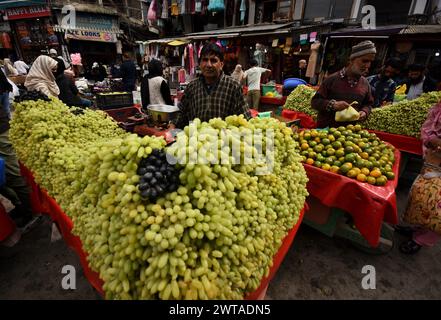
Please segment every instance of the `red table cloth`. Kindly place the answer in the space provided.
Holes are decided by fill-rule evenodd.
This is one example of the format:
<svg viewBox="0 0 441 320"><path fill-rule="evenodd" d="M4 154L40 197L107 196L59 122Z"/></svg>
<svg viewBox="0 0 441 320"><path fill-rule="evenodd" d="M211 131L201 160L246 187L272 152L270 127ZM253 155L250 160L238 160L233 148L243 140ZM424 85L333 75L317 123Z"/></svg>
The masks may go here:
<svg viewBox="0 0 441 320"><path fill-rule="evenodd" d="M395 148L395 163L393 169L395 176L394 181L388 181L386 185L381 187L360 182L342 175L333 173L304 163L304 165L309 181L307 187L309 193L320 200L323 204L329 207L335 207L345 211L353 217L355 226L372 247L378 247L381 229L383 221L393 224L398 224L398 219L395 189L398 184L398 177L400 158L400 152Z"/></svg>
<svg viewBox="0 0 441 320"><path fill-rule="evenodd" d="M317 124L311 116L307 114L300 112L297 111L284 109L281 114L281 116L287 119L292 120L300 119L300 125L303 129L304 128L310 129L317 128Z"/></svg>
<svg viewBox="0 0 441 320"><path fill-rule="evenodd" d="M104 292L102 288L103 282L100 278L98 273L91 270L87 261L87 254L83 251L81 240L76 236L72 234L73 222L63 211L53 198L51 198L45 190L38 187L38 196L32 201L40 201L40 205L44 213L47 213L58 226L62 235L67 245L75 251L79 257L86 277L93 287L104 297ZM280 248L274 257L273 263L268 276L263 278L258 289L244 298L247 300L253 300L258 299L267 288L271 280L275 275L289 249L302 222L306 210L308 210L306 203L304 208L300 213L299 219L297 223L290 231L284 239ZM22 174L30 184L36 185L31 171L26 168L25 166L21 165Z"/></svg>
<svg viewBox="0 0 441 320"><path fill-rule="evenodd" d="M403 152L405 152L422 156L422 141L417 138L408 136L393 134L379 131L371 130L367 131L374 133L382 140L391 144L398 149Z"/></svg>

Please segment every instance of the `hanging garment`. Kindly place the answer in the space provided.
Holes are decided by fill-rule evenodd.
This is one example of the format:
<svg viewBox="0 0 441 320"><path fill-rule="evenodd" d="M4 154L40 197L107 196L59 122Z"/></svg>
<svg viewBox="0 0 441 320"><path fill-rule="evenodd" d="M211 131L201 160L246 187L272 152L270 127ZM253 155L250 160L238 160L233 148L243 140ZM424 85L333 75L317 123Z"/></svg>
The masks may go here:
<svg viewBox="0 0 441 320"><path fill-rule="evenodd" d="M185 83L186 81L186 74L185 69L180 69L178 72L178 79L179 83Z"/></svg>
<svg viewBox="0 0 441 320"><path fill-rule="evenodd" d="M208 11L215 12L219 12L224 10L225 8L223 0L210 0L209 3L208 7Z"/></svg>
<svg viewBox="0 0 441 320"><path fill-rule="evenodd" d="M321 48L321 44L318 40L311 45L311 53L308 64L305 76L311 78L313 78L315 76L317 64L318 57L320 46Z"/></svg>
<svg viewBox="0 0 441 320"><path fill-rule="evenodd" d="M180 3L180 14L185 14L186 12L186 0L181 0Z"/></svg>
<svg viewBox="0 0 441 320"><path fill-rule="evenodd" d="M192 44L190 44L188 45L188 49L189 63L190 75L194 75L195 71L194 53L194 49Z"/></svg>
<svg viewBox="0 0 441 320"><path fill-rule="evenodd" d="M147 16L147 19L151 21L155 21L157 18L156 11L157 9L156 0L153 0L150 4Z"/></svg>
<svg viewBox="0 0 441 320"><path fill-rule="evenodd" d="M202 10L202 2L199 0L197 0L195 4L195 11L196 13L200 13Z"/></svg>
<svg viewBox="0 0 441 320"><path fill-rule="evenodd" d="M246 5L245 0L243 0L241 1L240 10L240 23L243 24L245 19Z"/></svg>
<svg viewBox="0 0 441 320"><path fill-rule="evenodd" d="M171 15L174 16L178 16L179 14L179 7L177 2L175 1L173 1L171 5Z"/></svg>
<svg viewBox="0 0 441 320"><path fill-rule="evenodd" d="M161 18L164 19L168 19L168 0L163 0L162 7L162 11Z"/></svg>

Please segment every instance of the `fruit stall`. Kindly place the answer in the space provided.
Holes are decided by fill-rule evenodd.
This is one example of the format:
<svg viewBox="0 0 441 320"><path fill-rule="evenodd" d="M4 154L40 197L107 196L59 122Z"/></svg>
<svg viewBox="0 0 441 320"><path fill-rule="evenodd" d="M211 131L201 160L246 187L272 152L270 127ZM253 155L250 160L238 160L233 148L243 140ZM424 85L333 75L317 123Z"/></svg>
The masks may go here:
<svg viewBox="0 0 441 320"><path fill-rule="evenodd" d="M360 244L369 247L377 247L380 241L383 221L392 224L398 223L395 192L398 182L398 174L400 159L400 152L389 144L383 142L374 134L362 129L360 125L349 125L336 128L303 130L297 136L298 144L298 150L302 157L309 180L307 187L310 196L308 200L311 210L305 218L305 222L329 235L334 235L339 229L338 220L345 220L344 213L350 214L351 223L355 228L352 235L353 241L356 236L357 229L362 237L357 239ZM334 208L341 209L335 212Z"/></svg>
<svg viewBox="0 0 441 320"><path fill-rule="evenodd" d="M367 121L360 123L364 128L375 134L382 140L391 144L402 152L418 155L422 156L422 147L420 137L421 128L427 116L429 109L435 104L441 100L441 92L424 93L421 97L410 101L406 100L401 100L390 105L373 109ZM301 119L301 127L311 129L317 127L316 121L317 115L317 111L311 108L311 100L316 91L310 87L304 86L298 86L288 97L282 111L281 115L286 118L291 119Z"/></svg>
<svg viewBox="0 0 441 320"><path fill-rule="evenodd" d="M67 243L77 251L85 268L86 275L96 289L104 293L106 299L237 299L261 297L287 251L303 218L305 204L307 177L296 148L293 132L282 123L272 118L247 120L242 116L231 116L224 120L212 119L208 123L195 120L192 124L198 132L198 136L190 136L190 127L179 133L174 144L167 146L164 139L151 136L142 137L125 132L104 111L70 108L53 98L49 101L24 100L15 105L16 113L11 122L10 137L21 163L24 174L32 187L35 206L48 213L58 225ZM261 141L263 153L247 141L239 141L232 132L246 134L251 130L266 134L267 130L274 133L274 149L268 147L266 138ZM231 131L221 143L215 143L220 155L231 162L212 163L214 153L203 151L203 143L222 135ZM259 161L248 163L242 161L234 162L238 151L258 156ZM187 155L205 154L210 161L205 165L185 160ZM230 150L229 143L238 143L239 149ZM260 162L267 156L273 156L273 162Z"/></svg>

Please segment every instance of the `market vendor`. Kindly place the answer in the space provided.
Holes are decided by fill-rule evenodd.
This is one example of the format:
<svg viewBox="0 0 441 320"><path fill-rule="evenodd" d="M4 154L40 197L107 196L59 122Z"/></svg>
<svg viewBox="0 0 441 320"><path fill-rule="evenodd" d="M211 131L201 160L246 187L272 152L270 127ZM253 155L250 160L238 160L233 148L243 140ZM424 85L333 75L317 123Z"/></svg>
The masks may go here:
<svg viewBox="0 0 441 320"><path fill-rule="evenodd" d="M360 116L359 121L365 120L370 113L374 101L369 83L365 77L371 65L375 58L376 50L374 43L370 41L364 41L352 47L352 49L349 62L347 66L338 72L333 74L326 78L313 98L311 102L312 108L318 111L317 123L319 128L328 127L334 127L349 124L342 122L335 122L335 112L347 109L350 105L358 111Z"/></svg>
<svg viewBox="0 0 441 320"><path fill-rule="evenodd" d="M193 119L198 118L202 121L208 121L213 118L224 118L231 115L237 115L244 114L246 118L250 117L249 109L242 92L242 88L240 84L230 76L223 73L223 55L219 47L213 43L205 45L201 51L200 57L200 66L202 75L188 84L181 101L180 108L181 111L175 124L170 127L184 128Z"/></svg>

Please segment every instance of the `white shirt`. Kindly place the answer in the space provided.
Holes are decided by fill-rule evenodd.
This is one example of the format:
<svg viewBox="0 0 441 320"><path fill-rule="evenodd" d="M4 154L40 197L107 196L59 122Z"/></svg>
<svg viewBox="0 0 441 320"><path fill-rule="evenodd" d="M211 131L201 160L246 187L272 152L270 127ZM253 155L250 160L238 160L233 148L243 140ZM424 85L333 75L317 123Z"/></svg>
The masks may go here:
<svg viewBox="0 0 441 320"><path fill-rule="evenodd" d="M424 77L421 82L415 85L411 85L408 92L407 96L407 100L412 100L417 98L423 94L423 86L425 79L425 77Z"/></svg>
<svg viewBox="0 0 441 320"><path fill-rule="evenodd" d="M19 75L26 75L29 69L29 66L24 62L20 60L18 60L14 62L14 66L16 69Z"/></svg>
<svg viewBox="0 0 441 320"><path fill-rule="evenodd" d="M260 90L260 84L261 74L271 70L259 67L253 67L245 71L245 77L247 78L248 84L248 90Z"/></svg>

